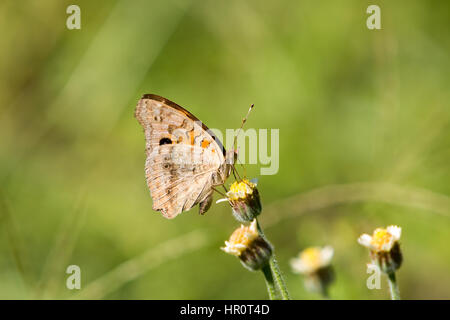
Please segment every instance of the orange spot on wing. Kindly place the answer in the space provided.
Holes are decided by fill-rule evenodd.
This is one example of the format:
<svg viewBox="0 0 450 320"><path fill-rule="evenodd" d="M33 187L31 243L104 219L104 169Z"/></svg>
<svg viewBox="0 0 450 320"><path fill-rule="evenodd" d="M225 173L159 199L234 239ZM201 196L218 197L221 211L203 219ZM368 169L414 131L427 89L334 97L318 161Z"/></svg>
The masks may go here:
<svg viewBox="0 0 450 320"><path fill-rule="evenodd" d="M205 139L204 139L201 144L202 149L203 148L207 148L210 144L211 142Z"/></svg>

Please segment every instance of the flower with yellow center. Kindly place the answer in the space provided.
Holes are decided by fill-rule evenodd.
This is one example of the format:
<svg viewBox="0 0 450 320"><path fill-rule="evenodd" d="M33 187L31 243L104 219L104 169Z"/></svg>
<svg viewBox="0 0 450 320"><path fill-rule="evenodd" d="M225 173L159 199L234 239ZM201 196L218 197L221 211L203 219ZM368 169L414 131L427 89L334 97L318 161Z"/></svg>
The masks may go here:
<svg viewBox="0 0 450 320"><path fill-rule="evenodd" d="M326 246L324 247L311 247L304 250L300 253L298 257L294 258L290 261L293 272L305 275L304 284L307 290L313 292L320 292L326 297L328 296L327 289L334 279L334 272L331 263L332 258L334 254L334 249L330 246Z"/></svg>
<svg viewBox="0 0 450 320"><path fill-rule="evenodd" d="M306 274L310 274L318 271L319 269L324 268L330 265L334 252L333 248L331 246L327 246L323 248L317 247L311 247L304 250L299 254L298 258L291 259L291 265L293 272L297 273Z"/></svg>
<svg viewBox="0 0 450 320"><path fill-rule="evenodd" d="M361 235L358 239L358 242L369 249L372 262L379 266L382 271L388 274L396 271L400 266L403 259L399 243L402 231L400 227L392 225L385 228L376 228L372 235L366 234Z"/></svg>
<svg viewBox="0 0 450 320"><path fill-rule="evenodd" d="M220 248L224 251L229 254L239 257L243 265L252 271L261 269L268 264L272 254L272 246L259 234L256 220L255 218L249 226L240 225L242 226L235 230L230 237L228 241L225 241L225 247Z"/></svg>

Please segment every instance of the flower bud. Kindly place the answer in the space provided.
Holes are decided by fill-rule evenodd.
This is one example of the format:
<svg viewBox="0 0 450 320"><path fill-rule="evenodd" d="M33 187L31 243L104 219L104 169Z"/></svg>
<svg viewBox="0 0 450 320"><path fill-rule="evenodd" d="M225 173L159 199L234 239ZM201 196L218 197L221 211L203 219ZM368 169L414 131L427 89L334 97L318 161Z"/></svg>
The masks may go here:
<svg viewBox="0 0 450 320"><path fill-rule="evenodd" d="M225 251L225 252L238 257L243 265L251 271L259 270L269 263L273 250L271 244L266 241L259 233L257 229L257 223L255 218L249 226L240 225L242 226L235 230L227 242L225 240L225 247L220 248Z"/></svg>

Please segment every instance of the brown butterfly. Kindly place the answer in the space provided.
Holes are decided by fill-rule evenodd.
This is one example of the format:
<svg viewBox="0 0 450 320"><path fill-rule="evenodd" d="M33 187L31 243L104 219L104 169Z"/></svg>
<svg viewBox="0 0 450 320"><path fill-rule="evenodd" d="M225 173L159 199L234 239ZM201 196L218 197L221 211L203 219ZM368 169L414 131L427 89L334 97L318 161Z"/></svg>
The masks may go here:
<svg viewBox="0 0 450 320"><path fill-rule="evenodd" d="M161 212L165 218L172 219L182 212L187 211L199 203L199 213L204 214L212 205L214 187L223 185L232 171L236 155L234 150L227 152L220 141L209 128L188 111L170 100L154 94L145 94L138 102L135 112L135 116L144 129L146 141L146 162L145 167L146 179L153 201L153 209Z"/></svg>

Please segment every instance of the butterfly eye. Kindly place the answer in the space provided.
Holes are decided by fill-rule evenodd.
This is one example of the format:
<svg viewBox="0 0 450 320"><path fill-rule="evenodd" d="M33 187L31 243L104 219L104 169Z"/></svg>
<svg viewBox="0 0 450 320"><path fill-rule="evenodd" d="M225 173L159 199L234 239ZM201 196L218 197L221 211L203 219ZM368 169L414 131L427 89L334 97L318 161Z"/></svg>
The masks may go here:
<svg viewBox="0 0 450 320"><path fill-rule="evenodd" d="M171 139L167 138L163 138L159 141L159 145L169 144L173 144L172 143Z"/></svg>

